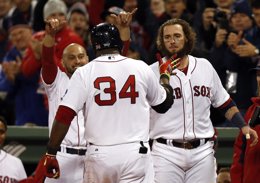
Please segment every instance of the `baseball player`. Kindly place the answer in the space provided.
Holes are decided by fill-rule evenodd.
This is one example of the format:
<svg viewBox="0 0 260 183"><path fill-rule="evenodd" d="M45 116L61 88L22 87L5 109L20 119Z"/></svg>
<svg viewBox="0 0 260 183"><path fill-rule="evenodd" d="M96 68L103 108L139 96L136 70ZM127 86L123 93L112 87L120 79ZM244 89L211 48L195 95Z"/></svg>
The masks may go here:
<svg viewBox="0 0 260 183"><path fill-rule="evenodd" d="M77 112L83 109L85 120L85 137L89 143L85 161L84 183L102 183L125 183L129 182L136 183L148 183L152 182L153 176L146 172L152 168L150 152L148 147L150 106L157 112L164 113L169 109L173 102L172 88L168 85L171 66L161 64L161 79L162 85L160 85L156 76L145 62L128 58L120 55L122 43L118 30L113 24L102 23L94 27L91 32L91 39L95 52L98 57L85 66L78 68L70 79L68 88L59 107L54 121L48 146L48 151L43 158L45 164L40 165L42 169L48 172L48 176L54 178L59 176L59 167L56 157L56 153L73 119Z"/></svg>
<svg viewBox="0 0 260 183"><path fill-rule="evenodd" d="M85 50L81 45L74 43L69 44L63 51L62 62L65 72L62 72L57 65L57 61L55 59L55 52L54 48L55 44L55 35L57 28L63 23L56 19L51 18L51 19L46 20L46 34L43 40L42 57L42 68L41 75L44 87L48 98L49 110L49 129L53 128L52 127L54 118L60 102L65 92L67 84L70 78L77 68L82 66L88 63L88 57ZM87 143L84 137L85 130L84 125L84 121L83 112L79 111L72 121L72 123L67 134L63 140L58 150L57 157L61 170L61 176L58 180L46 178L45 183L52 182L60 182L64 183L69 182L83 182L84 159Z"/></svg>
<svg viewBox="0 0 260 183"><path fill-rule="evenodd" d="M252 137L253 141L250 145L254 145L258 142L258 137L255 131L250 128L246 123L229 95L223 87L219 78L216 72L208 60L201 58L195 58L189 54L193 47L195 40L195 34L187 22L180 19L171 19L163 24L160 28L158 33L157 42L158 49L166 56L162 58L158 57L159 61L161 59L166 62L171 62L178 58L180 62L178 68L173 71L174 75L171 76L170 83L173 88L175 101L170 110L164 114L160 114L153 110L151 112L151 125L150 136L154 141L152 149L152 154L154 162L155 178L155 183L192 183L196 182L203 183L216 182L216 170L214 160L213 143L211 140L214 134L214 129L210 117L210 106L220 109L230 121L235 122L242 132L248 138ZM156 63L150 66L159 77L158 64Z"/></svg>
<svg viewBox="0 0 260 183"><path fill-rule="evenodd" d="M9 154L2 150L3 145L6 137L7 129L7 123L3 117L1 115L0 117L0 182L6 183L17 182L27 177L26 174L24 167L21 161L21 160L16 157Z"/></svg>
<svg viewBox="0 0 260 183"><path fill-rule="evenodd" d="M71 44L66 47L63 52L62 61L63 66L66 72L62 72L57 65L57 60L55 60L55 36L59 29L57 29L67 22L54 18L50 18L46 20L46 34L43 41L43 47L42 54L43 52L42 70L41 75L48 99L49 109L49 128L51 129L56 111L61 100L65 92L68 81L76 69L88 63L88 57L85 50L81 45L74 43ZM85 130L83 112L80 110L74 118L67 134L63 140L57 154L57 159L59 163L61 171L60 178L56 180L47 178L44 182L60 182L64 183L69 182L82 182L83 180L84 159L87 143L84 136ZM130 35L128 30L132 15L136 12L135 11L122 15L114 16L115 21L120 28L120 33L121 39L125 40L129 39ZM45 174L38 175L40 171L35 176L40 178ZM128 15L127 19L124 18Z"/></svg>

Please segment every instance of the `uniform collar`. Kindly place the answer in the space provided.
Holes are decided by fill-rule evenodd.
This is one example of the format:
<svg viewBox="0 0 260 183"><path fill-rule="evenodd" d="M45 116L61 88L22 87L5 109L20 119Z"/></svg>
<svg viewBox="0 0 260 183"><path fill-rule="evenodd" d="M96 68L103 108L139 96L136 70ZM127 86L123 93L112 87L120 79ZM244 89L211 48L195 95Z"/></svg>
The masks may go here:
<svg viewBox="0 0 260 183"><path fill-rule="evenodd" d="M127 58L117 53L115 54L108 54L102 55L96 58L94 61L101 62L112 62L124 60Z"/></svg>

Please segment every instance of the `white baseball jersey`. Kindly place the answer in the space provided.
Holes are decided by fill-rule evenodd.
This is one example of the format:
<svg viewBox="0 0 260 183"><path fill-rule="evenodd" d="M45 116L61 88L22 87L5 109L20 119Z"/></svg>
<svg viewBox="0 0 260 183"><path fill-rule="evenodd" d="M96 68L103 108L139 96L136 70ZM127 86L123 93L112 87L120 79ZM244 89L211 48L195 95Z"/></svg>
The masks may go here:
<svg viewBox="0 0 260 183"><path fill-rule="evenodd" d="M49 123L48 125L50 130L52 128L53 122L60 102L65 93L67 87L66 87L68 83L70 78L63 72L58 68L58 71L55 79L53 83L51 84L46 84L43 80L43 84L48 98L49 110ZM70 126L69 130L64 139L62 142L62 145L71 146L79 146L86 147L86 141L84 137L84 131L85 133L84 126L84 121L83 112L81 111L80 110L74 118Z"/></svg>
<svg viewBox="0 0 260 183"><path fill-rule="evenodd" d="M165 89L160 85L158 79L148 65L142 61L127 58L117 54L113 54L99 57L84 66L77 69L70 81L67 93L60 105L68 106L76 112L83 108L86 122L86 137L88 142L98 145L111 145L134 142L144 141L148 140L150 110L150 105L154 106L163 102L166 97Z"/></svg>
<svg viewBox="0 0 260 183"><path fill-rule="evenodd" d="M16 157L11 155L0 149L0 182L6 183L10 183L17 182L23 179L27 178L27 176L23 165L20 159Z"/></svg>
<svg viewBox="0 0 260 183"><path fill-rule="evenodd" d="M167 139L188 140L196 138L209 138L213 136L214 132L213 126L210 117L210 106L218 107L225 103L229 99L229 95L223 87L219 78L214 68L206 59L193 57L193 56L188 55L189 62L187 75L178 69L174 70L177 74L170 77L170 83L174 91L174 103L170 109L164 114L156 113L153 109L151 112L151 128L150 135L152 139L163 138ZM158 63L155 63L150 66L159 78Z"/></svg>

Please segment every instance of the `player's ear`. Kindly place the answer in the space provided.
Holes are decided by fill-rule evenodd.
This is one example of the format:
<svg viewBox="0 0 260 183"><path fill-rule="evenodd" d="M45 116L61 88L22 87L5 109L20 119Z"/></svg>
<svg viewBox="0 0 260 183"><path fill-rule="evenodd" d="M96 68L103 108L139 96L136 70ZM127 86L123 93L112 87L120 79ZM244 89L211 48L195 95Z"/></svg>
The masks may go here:
<svg viewBox="0 0 260 183"><path fill-rule="evenodd" d="M64 61L63 57L61 60L62 67L63 66L65 69Z"/></svg>

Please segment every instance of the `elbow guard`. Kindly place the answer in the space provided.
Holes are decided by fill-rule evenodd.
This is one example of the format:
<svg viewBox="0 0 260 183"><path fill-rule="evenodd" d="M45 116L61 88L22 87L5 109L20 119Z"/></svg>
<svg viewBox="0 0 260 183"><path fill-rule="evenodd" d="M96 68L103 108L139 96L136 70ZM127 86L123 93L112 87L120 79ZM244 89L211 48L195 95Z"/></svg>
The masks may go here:
<svg viewBox="0 0 260 183"><path fill-rule="evenodd" d="M166 97L165 101L162 103L158 105L154 106L151 107L157 112L160 113L164 113L168 111L172 105L174 101L173 90L171 86L167 84L162 84L162 85L166 91L167 96Z"/></svg>

